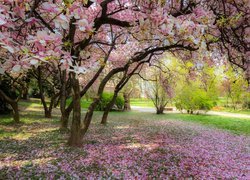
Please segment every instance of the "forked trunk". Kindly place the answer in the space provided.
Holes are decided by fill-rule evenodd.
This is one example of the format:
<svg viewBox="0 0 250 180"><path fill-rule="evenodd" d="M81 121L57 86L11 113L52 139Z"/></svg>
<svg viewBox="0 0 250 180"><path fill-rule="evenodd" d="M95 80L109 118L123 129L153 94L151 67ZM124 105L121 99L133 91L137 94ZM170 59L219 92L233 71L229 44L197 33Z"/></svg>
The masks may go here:
<svg viewBox="0 0 250 180"><path fill-rule="evenodd" d="M164 112L164 107L158 107L156 113L157 114L163 114Z"/></svg>

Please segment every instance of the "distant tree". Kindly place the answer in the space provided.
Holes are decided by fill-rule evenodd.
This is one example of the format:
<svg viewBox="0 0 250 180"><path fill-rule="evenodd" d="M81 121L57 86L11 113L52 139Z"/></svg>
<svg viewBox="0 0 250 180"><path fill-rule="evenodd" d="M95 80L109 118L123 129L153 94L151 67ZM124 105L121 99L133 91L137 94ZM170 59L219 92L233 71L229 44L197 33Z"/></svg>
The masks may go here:
<svg viewBox="0 0 250 180"><path fill-rule="evenodd" d="M176 107L177 109L182 111L186 109L187 113L193 114L194 113L199 113L200 110L205 112L208 111L215 105L213 100L205 90L201 88L194 85L193 85L186 86L188 85L184 86L182 90L176 97L175 101Z"/></svg>
<svg viewBox="0 0 250 180"><path fill-rule="evenodd" d="M224 76L222 82L222 91L223 91L225 95L227 100L227 104L226 105L233 108L233 109L242 108L247 108L249 103L249 93L247 89L248 89L248 84L242 73L244 73L239 69L234 69L231 67L227 67L225 70Z"/></svg>
<svg viewBox="0 0 250 180"><path fill-rule="evenodd" d="M150 81L146 81L146 93L148 97L152 100L154 105L156 109L156 113L159 114L163 114L165 108L168 103L171 102L174 96L174 77L175 79L173 72L172 72L163 65L161 61L158 61L154 66L156 67L149 74L152 79ZM169 71L164 71L167 69Z"/></svg>
<svg viewBox="0 0 250 180"><path fill-rule="evenodd" d="M189 114L198 113L201 111L205 111L206 112L212 109L215 105L218 97L217 84L217 80L218 76L216 74L215 68L205 63L200 64L196 64L191 62L184 63L182 70L182 77L180 83L178 83L178 88L175 99L175 104L177 109L181 111L186 110Z"/></svg>

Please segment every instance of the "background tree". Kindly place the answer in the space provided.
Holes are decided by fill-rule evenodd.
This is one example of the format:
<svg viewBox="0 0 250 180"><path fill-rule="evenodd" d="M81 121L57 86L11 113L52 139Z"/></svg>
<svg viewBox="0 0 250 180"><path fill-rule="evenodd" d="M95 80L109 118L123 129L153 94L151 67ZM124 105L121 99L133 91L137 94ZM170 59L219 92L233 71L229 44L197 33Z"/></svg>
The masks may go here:
<svg viewBox="0 0 250 180"><path fill-rule="evenodd" d="M155 67L150 71L149 69L148 72L152 72L147 75L152 79L150 81L146 81L146 92L147 96L151 99L156 109L156 113L159 114L163 114L164 111L167 104L171 102L174 97L174 81L175 77L174 72L173 74L164 63L162 59L161 61L156 62L156 64L152 65Z"/></svg>
<svg viewBox="0 0 250 180"><path fill-rule="evenodd" d="M230 66L229 66L223 71L225 71L223 75L222 83L221 83L223 94L226 98L226 105L227 107L231 107L235 110L236 109L244 108L244 105L247 109L249 102L249 98L248 85L246 79L244 79L243 72L242 70L233 68Z"/></svg>
<svg viewBox="0 0 250 180"><path fill-rule="evenodd" d="M219 76L216 74L215 67L207 65L204 61L201 65L201 63L195 63L188 61L182 65L182 71L176 91L175 104L177 109L182 111L185 110L189 113L193 114L194 112L199 113L201 110L206 112L212 109L216 104L218 97L218 90L217 84Z"/></svg>

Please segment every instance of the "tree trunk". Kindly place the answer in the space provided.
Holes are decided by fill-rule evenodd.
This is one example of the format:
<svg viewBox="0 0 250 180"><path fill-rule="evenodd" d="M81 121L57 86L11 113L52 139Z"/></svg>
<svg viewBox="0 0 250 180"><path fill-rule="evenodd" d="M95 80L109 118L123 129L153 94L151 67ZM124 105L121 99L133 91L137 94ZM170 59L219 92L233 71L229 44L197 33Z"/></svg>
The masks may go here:
<svg viewBox="0 0 250 180"><path fill-rule="evenodd" d="M123 68L116 68L118 69L114 69L108 73L105 77L101 82L99 86L97 96L94 100L89 107L84 119L84 122L82 131L82 135L83 137L86 133L88 129L91 122L94 110L98 104L100 100L100 98L104 90L106 83L111 79L113 75L120 72L124 70Z"/></svg>
<svg viewBox="0 0 250 180"><path fill-rule="evenodd" d="M57 108L60 102L60 96L58 96L55 100L54 104L53 105L54 108Z"/></svg>
<svg viewBox="0 0 250 180"><path fill-rule="evenodd" d="M52 118L52 112L47 109L45 111L45 118Z"/></svg>
<svg viewBox="0 0 250 180"><path fill-rule="evenodd" d="M100 101L100 96L94 99L94 100L89 107L84 119L82 131L81 129L82 138L85 135L88 129L92 119L94 111L96 107Z"/></svg>
<svg viewBox="0 0 250 180"><path fill-rule="evenodd" d="M20 117L18 107L18 102L16 101L14 101L11 103L10 104L13 110L13 119L15 123L20 123Z"/></svg>
<svg viewBox="0 0 250 180"><path fill-rule="evenodd" d="M112 99L105 108L102 118L101 124L106 125L107 123L107 121L108 115L110 111L114 104L118 94L118 91L115 91L113 96Z"/></svg>
<svg viewBox="0 0 250 180"><path fill-rule="evenodd" d="M156 114L163 114L164 112L164 107L161 107L157 108Z"/></svg>
<svg viewBox="0 0 250 180"><path fill-rule="evenodd" d="M68 129L69 115L69 113L65 112L63 112L65 113L61 115L60 122L61 122L60 129L62 131L67 131Z"/></svg>
<svg viewBox="0 0 250 180"><path fill-rule="evenodd" d="M45 119L46 118L51 118L51 113L47 106L44 94L44 91L42 83L43 83L42 80L42 75L40 67L38 67L38 85L39 89L40 97L44 110Z"/></svg>
<svg viewBox="0 0 250 180"><path fill-rule="evenodd" d="M73 90L73 116L71 130L70 136L68 142L69 145L72 146L80 146L82 143L81 126L81 106L80 102L81 98L80 93L80 88L79 81L76 77L74 74L72 86Z"/></svg>
<svg viewBox="0 0 250 180"><path fill-rule="evenodd" d="M80 104L81 94L80 90L79 81L76 77L73 77L73 92L74 96L73 101L73 117L71 131L70 137L67 143L71 146L80 146L82 143L82 139L83 137L86 133L88 129L91 122L94 110L98 104L100 100L101 94L102 94L106 84L112 77L115 74L120 72L124 70L124 68L116 68L109 72L101 82L99 86L97 96L94 100L89 107L84 119L83 126L82 128L81 123L81 108Z"/></svg>
<svg viewBox="0 0 250 180"><path fill-rule="evenodd" d="M19 113L18 104L19 97L15 100L12 99L8 96L0 89L0 95L7 103L11 105L13 113L13 119L15 123L20 123L20 117Z"/></svg>
<svg viewBox="0 0 250 180"><path fill-rule="evenodd" d="M54 94L51 98L50 104L48 109L47 107L45 110L45 117L48 118L52 118L52 112L55 100L58 96L60 94Z"/></svg>
<svg viewBox="0 0 250 180"><path fill-rule="evenodd" d="M60 120L61 124L60 129L61 130L63 131L68 129L68 125L69 113L67 115L66 108L66 71L65 69L62 73L62 82L60 98L60 106L61 116Z"/></svg>
<svg viewBox="0 0 250 180"><path fill-rule="evenodd" d="M124 101L124 111L131 111L130 100L130 94L129 94L125 92L123 93Z"/></svg>

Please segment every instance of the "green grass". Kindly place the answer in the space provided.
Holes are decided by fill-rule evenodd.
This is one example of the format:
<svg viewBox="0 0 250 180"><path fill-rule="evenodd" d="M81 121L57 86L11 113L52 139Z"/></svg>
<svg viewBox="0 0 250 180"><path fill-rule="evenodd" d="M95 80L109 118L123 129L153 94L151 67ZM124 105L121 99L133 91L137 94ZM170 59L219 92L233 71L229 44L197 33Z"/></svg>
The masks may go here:
<svg viewBox="0 0 250 180"><path fill-rule="evenodd" d="M250 110L235 109L227 107L220 107L219 110L214 109L212 109L216 111L227 112L233 113L244 114L250 115Z"/></svg>
<svg viewBox="0 0 250 180"><path fill-rule="evenodd" d="M141 120L157 121L158 120L173 120L178 121L176 120L187 121L197 123L202 125L225 130L230 131L237 134L245 134L250 135L250 118L237 118L221 116L211 115L194 115L184 114L172 113L161 115L157 115L153 113L143 113L132 111L134 112L110 112L110 118L119 121L120 119L124 120L128 119ZM25 125L36 124L40 124L44 123L56 125L59 121L60 113L53 114L53 119L46 119L43 114L43 110L40 104L37 101L33 100L30 102L20 102L20 107L24 108L21 114L21 125L16 125L12 123L12 117L9 115L0 115L0 138L9 137L13 136L21 132L16 130ZM95 118L101 119L102 112L95 112ZM82 106L86 107L89 101L82 101ZM30 110L26 110L25 107L32 109ZM139 102L137 100L133 102Z"/></svg>
<svg viewBox="0 0 250 180"><path fill-rule="evenodd" d="M131 102L131 106L135 106L146 107L154 107L154 106L153 102L149 99L135 98L133 98L129 101Z"/></svg>
<svg viewBox="0 0 250 180"><path fill-rule="evenodd" d="M212 115L193 115L176 113L172 113L160 115L157 115L153 113L128 112L111 112L110 114L113 118L114 116L118 119L123 118L130 118L140 120L170 120L178 120L192 122L206 126L226 130L236 134L241 134L250 135L250 118L239 118L222 116Z"/></svg>
<svg viewBox="0 0 250 180"><path fill-rule="evenodd" d="M149 99L141 99L137 98L133 98L129 101L131 102L131 106L149 107L154 107L154 106L153 102ZM88 108L92 101L91 100L87 100L83 98L82 97L81 103L81 107L85 109L86 108ZM68 106L71 101L71 99L69 99L67 100L67 104Z"/></svg>
<svg viewBox="0 0 250 180"><path fill-rule="evenodd" d="M81 100L81 107L85 109L87 109L91 103L92 101L91 100L87 100L83 98ZM72 101L70 97L66 102L66 103L68 106L71 102Z"/></svg>
<svg viewBox="0 0 250 180"><path fill-rule="evenodd" d="M246 114L250 115L250 110L244 109L235 109L232 107L226 107L228 103L230 105L232 104L230 99L229 99L227 104L227 100L226 97L219 97L217 103L217 107L216 107L212 110L226 112L235 113Z"/></svg>
<svg viewBox="0 0 250 180"><path fill-rule="evenodd" d="M237 134L246 134L250 135L250 118L243 118L227 117L223 116L207 115L198 115L178 114L170 114L168 115L164 115L166 118L178 120L189 121L201 124L206 126L210 126L215 127L221 129L227 130Z"/></svg>

